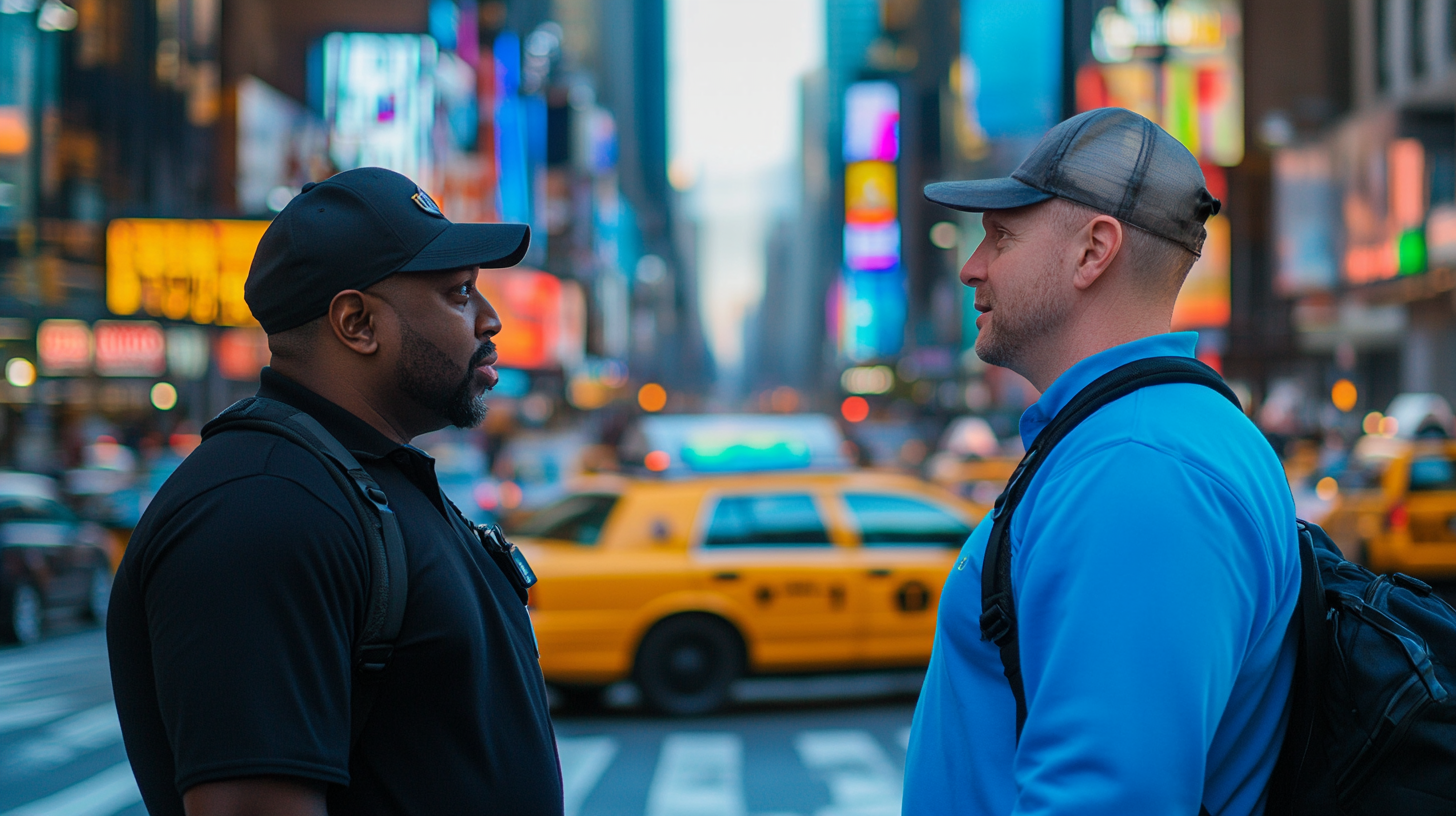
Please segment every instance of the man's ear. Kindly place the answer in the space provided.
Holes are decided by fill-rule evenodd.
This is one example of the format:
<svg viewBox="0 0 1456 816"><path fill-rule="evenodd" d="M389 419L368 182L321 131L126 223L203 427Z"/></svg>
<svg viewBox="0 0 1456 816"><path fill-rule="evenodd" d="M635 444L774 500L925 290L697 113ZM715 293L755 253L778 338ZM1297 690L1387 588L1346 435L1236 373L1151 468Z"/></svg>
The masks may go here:
<svg viewBox="0 0 1456 816"><path fill-rule="evenodd" d="M356 353L370 355L377 353L379 346L377 331L378 310L383 302L378 298L369 296L359 290L344 290L335 295L330 304L328 315L329 326L335 337L344 345Z"/></svg>
<svg viewBox="0 0 1456 816"><path fill-rule="evenodd" d="M1098 215L1085 224L1076 237L1077 254L1073 282L1077 289L1085 291L1101 278L1117 256L1124 242L1124 228L1120 221L1108 215Z"/></svg>

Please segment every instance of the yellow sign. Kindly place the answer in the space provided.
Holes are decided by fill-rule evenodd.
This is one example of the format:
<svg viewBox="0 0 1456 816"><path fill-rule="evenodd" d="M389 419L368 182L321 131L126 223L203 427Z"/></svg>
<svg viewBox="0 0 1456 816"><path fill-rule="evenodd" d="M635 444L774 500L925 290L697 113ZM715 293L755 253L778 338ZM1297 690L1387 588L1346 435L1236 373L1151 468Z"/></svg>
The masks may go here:
<svg viewBox="0 0 1456 816"><path fill-rule="evenodd" d="M256 248L269 221L163 219L115 219L107 228L107 307L116 315L144 314L155 317L229 326L257 325L243 298L243 288Z"/></svg>

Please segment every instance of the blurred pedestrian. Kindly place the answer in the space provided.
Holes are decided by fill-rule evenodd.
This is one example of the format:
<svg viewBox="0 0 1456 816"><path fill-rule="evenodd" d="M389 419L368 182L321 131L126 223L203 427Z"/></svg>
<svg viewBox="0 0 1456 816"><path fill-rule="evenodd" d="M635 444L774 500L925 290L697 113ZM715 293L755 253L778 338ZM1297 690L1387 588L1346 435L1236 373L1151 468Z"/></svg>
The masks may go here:
<svg viewBox="0 0 1456 816"><path fill-rule="evenodd" d="M1025 704L1019 739L1017 707L996 641L982 639L982 567L993 518L988 514L968 540L943 590L933 655L913 723L904 788L905 814L1124 816L1138 814L1245 816L1264 813L1265 790L1282 741L1297 643L1288 628L1300 585L1293 501L1278 460L1253 424L1228 399L1203 384L1177 383L1144 387L1100 408L1051 449L1009 521L1010 566ZM1219 209L1192 154L1154 123L1125 109L1102 109L1075 116L1052 129L1010 178L931 184L927 198L954 209L982 213L986 237L962 269L961 282L976 289L979 357L1022 374L1043 393L1019 421L1029 451L1055 415L1093 381L1130 362L1157 357L1194 357L1196 333L1170 333L1174 301L1205 240L1204 220Z"/></svg>
<svg viewBox="0 0 1456 816"><path fill-rule="evenodd" d="M138 525L116 579L107 629L113 680L127 753L152 816L223 814L426 813L562 814L562 788L542 674L522 590L441 492L429 457L409 444L412 437L449 425L472 428L486 415L485 394L496 382L494 337L502 323L475 285L478 268L512 266L524 256L530 233L520 224L451 224L415 182L385 169L363 167L305 187L270 224L256 251L244 294L268 337L273 363L262 371L259 396L336 440L364 473L348 478L375 486L362 492L381 526L366 532L360 514L364 505L308 446L270 432L234 428L210 434L163 486ZM376 625L374 579L405 567L370 548L394 518L401 533L408 581L398 635L361 659L357 649L362 630Z"/></svg>

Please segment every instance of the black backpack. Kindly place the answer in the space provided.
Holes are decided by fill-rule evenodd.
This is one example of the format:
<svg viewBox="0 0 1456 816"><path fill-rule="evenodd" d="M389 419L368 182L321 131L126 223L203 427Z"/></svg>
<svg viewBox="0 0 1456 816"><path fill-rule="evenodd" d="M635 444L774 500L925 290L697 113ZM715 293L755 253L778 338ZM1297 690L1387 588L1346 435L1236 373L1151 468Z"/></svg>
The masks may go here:
<svg viewBox="0 0 1456 816"><path fill-rule="evenodd" d="M1456 813L1456 646L1456 611L1420 580L1400 573L1380 577L1344 559L1338 548L1318 525L1299 521L1301 584L1298 605L1289 626L1299 632L1299 648L1292 689L1289 728L1269 784L1268 816L1418 816ZM1103 375L1078 393L1041 432L996 502L982 572L981 638L996 642L1016 704L1018 740L1027 714L1020 665L1016 615L1012 592L1009 535L1011 517L1048 452L1075 427L1102 406L1143 387L1171 383L1208 385L1237 405L1238 399L1213 369L1186 357L1163 357L1135 361Z"/></svg>
<svg viewBox="0 0 1456 816"><path fill-rule="evenodd" d="M255 430L283 437L316 456L351 504L364 531L369 574L368 597L364 622L352 647L351 747L356 745L378 694L384 669L390 659L403 622L408 592L407 553L398 522L384 491L342 444L310 415L276 400L251 396L234 404L202 427L203 439L228 430ZM523 604L536 578L521 552L508 542L497 526L472 524L446 497L446 502L473 532L510 581Z"/></svg>

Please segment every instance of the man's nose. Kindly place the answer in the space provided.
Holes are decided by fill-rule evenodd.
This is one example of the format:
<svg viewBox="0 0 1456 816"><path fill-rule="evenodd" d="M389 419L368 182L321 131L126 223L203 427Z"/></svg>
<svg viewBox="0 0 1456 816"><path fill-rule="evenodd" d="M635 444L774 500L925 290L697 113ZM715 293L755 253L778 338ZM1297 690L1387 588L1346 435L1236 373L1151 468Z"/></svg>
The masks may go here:
<svg viewBox="0 0 1456 816"><path fill-rule="evenodd" d="M502 330L502 322L497 312L487 298L477 290L476 296L481 299L481 307L477 313L475 329L477 337L486 338L493 337Z"/></svg>
<svg viewBox="0 0 1456 816"><path fill-rule="evenodd" d="M983 252L979 246L964 264L960 272L959 279L965 285L971 287L977 287L986 280L986 264Z"/></svg>

